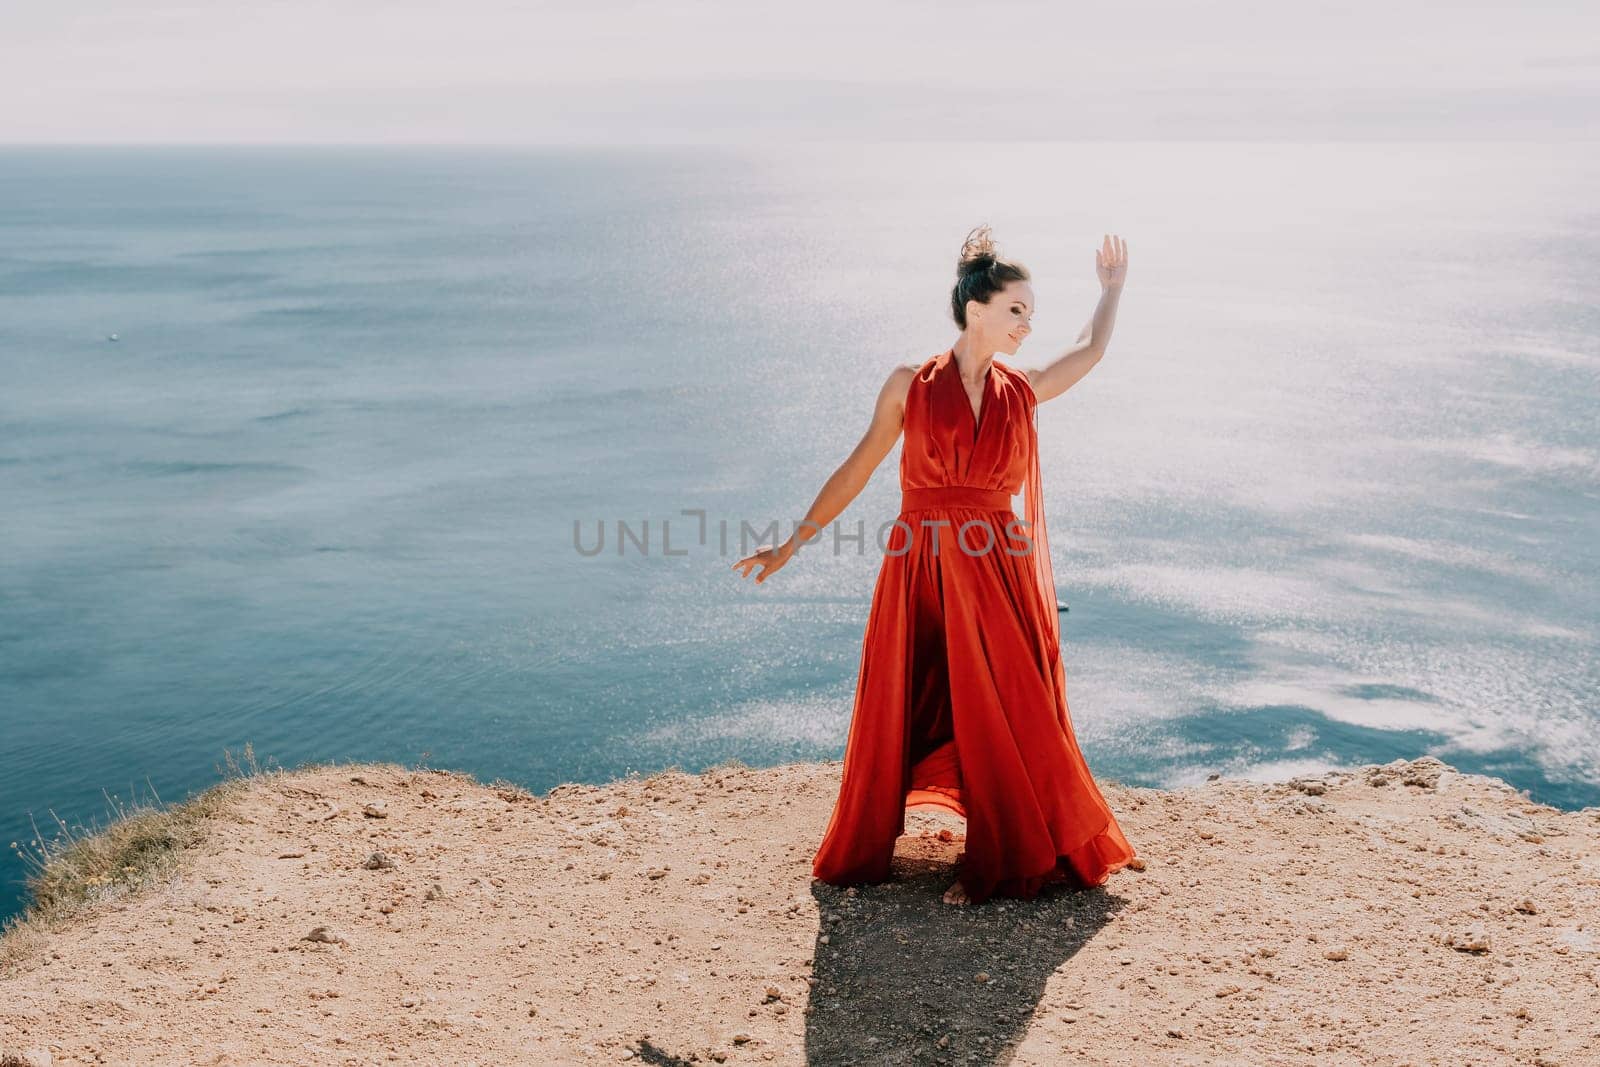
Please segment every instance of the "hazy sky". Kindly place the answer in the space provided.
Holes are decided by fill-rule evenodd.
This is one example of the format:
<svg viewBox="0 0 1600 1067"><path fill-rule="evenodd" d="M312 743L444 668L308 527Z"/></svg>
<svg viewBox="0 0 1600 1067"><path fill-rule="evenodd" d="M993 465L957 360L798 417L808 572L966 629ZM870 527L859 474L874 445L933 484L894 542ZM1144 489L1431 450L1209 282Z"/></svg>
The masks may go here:
<svg viewBox="0 0 1600 1067"><path fill-rule="evenodd" d="M860 139L1313 138L1595 137L1600 98L1600 4L1583 3L1287 2L1032 3L850 2L509 3L504 0L268 0L133 4L123 0L0 0L0 142L638 142L820 138Z"/></svg>

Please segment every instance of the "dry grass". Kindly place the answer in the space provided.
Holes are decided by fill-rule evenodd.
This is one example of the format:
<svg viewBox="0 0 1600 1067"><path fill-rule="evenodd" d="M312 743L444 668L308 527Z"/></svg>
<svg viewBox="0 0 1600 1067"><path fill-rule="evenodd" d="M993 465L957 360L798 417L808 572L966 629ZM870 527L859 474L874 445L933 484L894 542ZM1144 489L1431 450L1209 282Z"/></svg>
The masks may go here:
<svg viewBox="0 0 1600 1067"><path fill-rule="evenodd" d="M46 837L34 822L34 838L26 843L10 842L29 870L25 882L31 899L22 912L0 927L0 972L39 949L48 935L85 908L165 880L178 869L184 852L204 840L215 816L226 809L253 778L285 773L280 769L267 771L257 764L251 744L244 745L241 762L224 749L225 767L217 767L224 780L177 805L164 805L151 787L154 803L135 800L126 806L107 794L114 817L105 828L70 826L51 810L58 827L54 837Z"/></svg>

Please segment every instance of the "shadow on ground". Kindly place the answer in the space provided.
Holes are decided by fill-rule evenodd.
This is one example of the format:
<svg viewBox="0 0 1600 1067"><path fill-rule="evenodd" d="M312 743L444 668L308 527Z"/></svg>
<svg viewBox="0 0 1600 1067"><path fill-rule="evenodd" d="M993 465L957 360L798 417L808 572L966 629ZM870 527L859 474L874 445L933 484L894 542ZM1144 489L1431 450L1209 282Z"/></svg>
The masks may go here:
<svg viewBox="0 0 1600 1067"><path fill-rule="evenodd" d="M806 1061L813 1065L1000 1064L1009 1062L1031 1019L1051 975L1106 924L1127 901L1101 887L1050 886L1031 902L995 897L979 905L944 905L940 896L956 875L955 864L932 848L920 848L917 855L895 855L890 881L849 890L814 881L812 889L822 920L815 948L811 997L806 1030Z"/></svg>

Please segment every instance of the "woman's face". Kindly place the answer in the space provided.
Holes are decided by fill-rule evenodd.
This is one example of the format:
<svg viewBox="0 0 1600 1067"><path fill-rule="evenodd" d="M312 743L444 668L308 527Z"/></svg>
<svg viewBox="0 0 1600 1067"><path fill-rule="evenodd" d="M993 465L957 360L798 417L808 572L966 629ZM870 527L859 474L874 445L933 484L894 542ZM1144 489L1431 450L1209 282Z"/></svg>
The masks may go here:
<svg viewBox="0 0 1600 1067"><path fill-rule="evenodd" d="M968 319L969 331L975 334L975 340L985 352L1014 354L1031 332L1031 320L1034 309L1034 295L1030 284L1025 281L1012 281L992 296L988 304L968 301Z"/></svg>

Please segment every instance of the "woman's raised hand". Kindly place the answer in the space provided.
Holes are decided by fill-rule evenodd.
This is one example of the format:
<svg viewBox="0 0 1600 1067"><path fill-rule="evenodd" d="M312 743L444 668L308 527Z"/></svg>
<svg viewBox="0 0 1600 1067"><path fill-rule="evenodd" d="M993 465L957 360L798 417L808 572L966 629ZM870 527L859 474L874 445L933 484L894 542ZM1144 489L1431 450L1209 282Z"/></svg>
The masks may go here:
<svg viewBox="0 0 1600 1067"><path fill-rule="evenodd" d="M1102 245L1096 252L1096 272L1103 289L1120 288L1125 281L1128 259L1126 242L1116 235L1106 234Z"/></svg>
<svg viewBox="0 0 1600 1067"><path fill-rule="evenodd" d="M778 547L764 546L751 555L732 565L735 570L743 569L741 577L748 577L753 568L760 566L762 571L755 577L758 584L783 567L794 554L793 541L787 541Z"/></svg>

